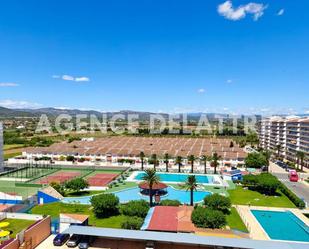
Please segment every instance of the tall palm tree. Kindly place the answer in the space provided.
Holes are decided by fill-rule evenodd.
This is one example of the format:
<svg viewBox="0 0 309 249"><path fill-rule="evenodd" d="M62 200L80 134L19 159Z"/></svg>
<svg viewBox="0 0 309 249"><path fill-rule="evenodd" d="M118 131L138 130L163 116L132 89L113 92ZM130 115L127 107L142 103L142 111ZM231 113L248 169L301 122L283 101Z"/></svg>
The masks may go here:
<svg viewBox="0 0 309 249"><path fill-rule="evenodd" d="M219 164L219 162L217 162L223 158L216 153L218 152L213 153L213 154L211 158L211 163L214 168L214 174L217 174L217 167Z"/></svg>
<svg viewBox="0 0 309 249"><path fill-rule="evenodd" d="M145 155L143 151L141 151L139 156L141 161L141 169L143 172L144 168L144 161Z"/></svg>
<svg viewBox="0 0 309 249"><path fill-rule="evenodd" d="M281 148L282 147L281 144L277 144L276 146L277 156L278 160L280 158L280 154Z"/></svg>
<svg viewBox="0 0 309 249"><path fill-rule="evenodd" d="M203 155L200 159L204 164L204 174L207 174L207 161L208 161L210 157L209 157L205 155Z"/></svg>
<svg viewBox="0 0 309 249"><path fill-rule="evenodd" d="M188 160L191 164L191 173L193 173L194 169L194 162L196 159L194 155L190 155L188 158Z"/></svg>
<svg viewBox="0 0 309 249"><path fill-rule="evenodd" d="M164 161L166 165L166 172L170 171L169 170L168 168L169 164L169 154L167 153L165 153L164 157Z"/></svg>
<svg viewBox="0 0 309 249"><path fill-rule="evenodd" d="M196 191L198 186L197 181L195 175L189 175L186 181L181 187L186 189L186 191L190 191L190 205L193 206L194 204L194 191Z"/></svg>
<svg viewBox="0 0 309 249"><path fill-rule="evenodd" d="M182 162L182 157L181 156L177 156L175 162L178 166L178 172L180 173L181 170L180 170Z"/></svg>
<svg viewBox="0 0 309 249"><path fill-rule="evenodd" d="M153 192L152 194L153 185L159 183L160 179L158 175L156 174L156 170L154 169L147 169L144 171L145 173L142 178L142 180L146 182L149 186L149 199L150 207L154 206L153 205Z"/></svg>
<svg viewBox="0 0 309 249"><path fill-rule="evenodd" d="M300 163L301 167L301 171L303 171L303 166L304 162L303 164L305 157L306 157L305 152L301 151L297 151L296 153L298 168Z"/></svg>
<svg viewBox="0 0 309 249"><path fill-rule="evenodd" d="M151 158L153 162L154 168L155 171L156 169L157 164L158 166L158 162L157 155L156 154L152 154Z"/></svg>

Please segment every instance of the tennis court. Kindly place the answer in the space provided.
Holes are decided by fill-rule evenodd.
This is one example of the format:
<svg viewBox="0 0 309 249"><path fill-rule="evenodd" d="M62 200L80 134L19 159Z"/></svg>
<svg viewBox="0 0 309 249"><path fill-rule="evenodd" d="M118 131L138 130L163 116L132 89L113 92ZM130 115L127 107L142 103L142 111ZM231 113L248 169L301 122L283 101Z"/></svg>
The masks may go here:
<svg viewBox="0 0 309 249"><path fill-rule="evenodd" d="M83 173L80 171L59 171L55 173L47 176L36 181L36 183L43 184L49 184L53 182L63 183L67 181L71 180L82 175L81 173Z"/></svg>
<svg viewBox="0 0 309 249"><path fill-rule="evenodd" d="M120 174L108 173L98 173L88 177L87 180L89 184L89 186L106 186L118 176Z"/></svg>

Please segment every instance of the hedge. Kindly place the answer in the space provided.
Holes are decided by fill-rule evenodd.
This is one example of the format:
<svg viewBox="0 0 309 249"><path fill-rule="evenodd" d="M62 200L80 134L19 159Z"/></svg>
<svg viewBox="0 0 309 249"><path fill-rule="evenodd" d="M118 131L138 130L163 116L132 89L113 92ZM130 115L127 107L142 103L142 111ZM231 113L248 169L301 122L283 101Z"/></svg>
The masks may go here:
<svg viewBox="0 0 309 249"><path fill-rule="evenodd" d="M302 200L297 196L289 189L282 183L280 181L279 187L280 191L288 197L297 207L301 209L305 208L305 206L306 206L304 201Z"/></svg>

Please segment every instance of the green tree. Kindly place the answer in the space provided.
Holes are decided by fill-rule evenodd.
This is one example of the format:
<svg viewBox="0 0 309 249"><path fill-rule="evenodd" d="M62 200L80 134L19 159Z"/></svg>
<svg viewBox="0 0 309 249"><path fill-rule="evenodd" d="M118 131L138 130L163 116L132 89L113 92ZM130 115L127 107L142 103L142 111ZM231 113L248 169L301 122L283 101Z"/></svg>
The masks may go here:
<svg viewBox="0 0 309 249"><path fill-rule="evenodd" d="M84 189L88 187L89 185L87 181L85 179L81 178L75 178L65 183L65 188L68 189L73 190L71 191L79 192Z"/></svg>
<svg viewBox="0 0 309 249"><path fill-rule="evenodd" d="M146 217L149 210L149 204L144 200L132 200L134 201L129 201L128 203L121 205L120 209L120 213L126 216L130 216L130 217L134 216L136 217L145 218Z"/></svg>
<svg viewBox="0 0 309 249"><path fill-rule="evenodd" d="M191 217L192 222L198 227L201 228L205 228L218 229L224 227L227 223L225 215L220 211L216 210L209 209L199 206L193 210Z"/></svg>
<svg viewBox="0 0 309 249"><path fill-rule="evenodd" d="M93 208L93 211L96 217L100 218L104 218L119 214L119 198L113 194L107 193L103 193L105 194L96 195L91 198L91 204Z"/></svg>
<svg viewBox="0 0 309 249"><path fill-rule="evenodd" d="M188 160L191 164L191 173L195 172L194 171L194 162L196 159L194 155L190 155L188 158Z"/></svg>
<svg viewBox="0 0 309 249"><path fill-rule="evenodd" d="M257 145L259 143L259 139L257 133L253 132L249 132L251 133L247 134L246 138L246 142L250 144L252 148L253 147L255 146L253 145Z"/></svg>
<svg viewBox="0 0 309 249"><path fill-rule="evenodd" d="M204 198L204 202L205 206L211 209L222 211L224 213L228 213L230 208L231 208L231 200L227 197L217 194L214 194L207 196Z"/></svg>
<svg viewBox="0 0 309 249"><path fill-rule="evenodd" d="M145 173L142 178L142 180L146 182L149 186L149 193L150 207L154 206L153 205L153 185L159 183L160 180L158 175L156 174L156 170L152 169L147 169L144 171Z"/></svg>
<svg viewBox="0 0 309 249"><path fill-rule="evenodd" d="M164 158L164 162L166 165L166 172L170 171L169 170L168 165L169 167L169 154L167 153L165 153Z"/></svg>
<svg viewBox="0 0 309 249"><path fill-rule="evenodd" d="M255 153L249 153L245 159L245 163L246 167L253 168L261 168L263 166L267 166L267 160L263 154L261 153L253 152Z"/></svg>
<svg viewBox="0 0 309 249"><path fill-rule="evenodd" d="M64 187L63 185L58 183L59 182L51 182L49 185L54 188L57 192L63 196L65 196L65 192Z"/></svg>
<svg viewBox="0 0 309 249"><path fill-rule="evenodd" d="M217 154L217 152L216 152L214 153L213 154L211 159L211 161L212 159L211 164L214 168L214 174L217 174L217 168L219 164L219 160L220 160L223 158Z"/></svg>
<svg viewBox="0 0 309 249"><path fill-rule="evenodd" d="M143 172L144 168L144 161L145 155L143 151L141 151L139 156L141 161L141 169Z"/></svg>
<svg viewBox="0 0 309 249"><path fill-rule="evenodd" d="M198 186L197 181L195 175L189 175L187 178L186 182L181 186L183 188L187 190L185 191L190 191L190 205L193 206L194 204L194 191L196 191Z"/></svg>
<svg viewBox="0 0 309 249"><path fill-rule="evenodd" d="M282 147L281 144L277 144L276 146L277 156L278 160L280 157L280 152Z"/></svg>
<svg viewBox="0 0 309 249"><path fill-rule="evenodd" d="M177 156L175 160L175 162L178 166L178 172L180 173L181 172L182 158L181 156Z"/></svg>
<svg viewBox="0 0 309 249"><path fill-rule="evenodd" d="M269 167L271 155L272 155L271 151L267 150L263 150L262 153L263 156L265 157L266 161L267 173L269 171Z"/></svg>

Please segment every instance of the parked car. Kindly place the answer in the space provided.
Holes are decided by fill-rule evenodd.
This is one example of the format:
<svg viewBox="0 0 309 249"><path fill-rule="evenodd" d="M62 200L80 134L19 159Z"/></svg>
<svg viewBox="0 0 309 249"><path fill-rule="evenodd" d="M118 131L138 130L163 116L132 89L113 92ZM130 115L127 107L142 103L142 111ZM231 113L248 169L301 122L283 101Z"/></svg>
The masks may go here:
<svg viewBox="0 0 309 249"><path fill-rule="evenodd" d="M61 233L57 235L56 236L53 241L53 245L56 246L62 246L70 237L70 235L68 234L61 234Z"/></svg>
<svg viewBox="0 0 309 249"><path fill-rule="evenodd" d="M80 243L82 236L74 234L73 234L66 244L68 247L75 247Z"/></svg>
<svg viewBox="0 0 309 249"><path fill-rule="evenodd" d="M292 172L292 169L289 173L289 180L292 182L298 182L299 178L299 177L296 171L294 169Z"/></svg>
<svg viewBox="0 0 309 249"><path fill-rule="evenodd" d="M79 246L78 244L79 249L88 249L91 245L93 241L93 237L87 236L83 236L80 241Z"/></svg>

